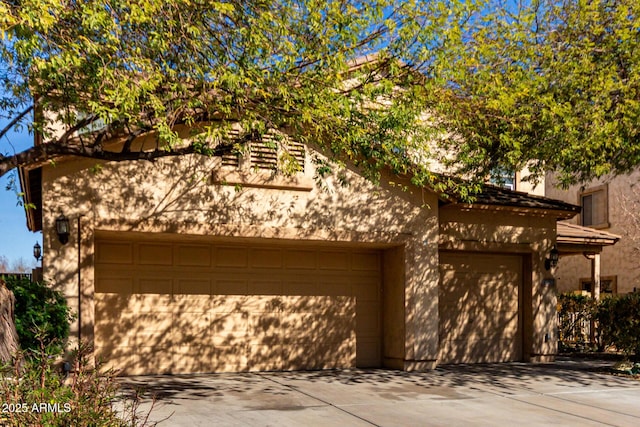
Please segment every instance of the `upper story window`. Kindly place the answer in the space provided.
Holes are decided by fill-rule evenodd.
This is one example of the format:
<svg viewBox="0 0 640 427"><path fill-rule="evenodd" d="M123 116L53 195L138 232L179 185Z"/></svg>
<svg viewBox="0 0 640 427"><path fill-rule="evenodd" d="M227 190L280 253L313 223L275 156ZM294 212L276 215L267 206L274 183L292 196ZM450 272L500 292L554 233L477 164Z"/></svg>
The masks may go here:
<svg viewBox="0 0 640 427"><path fill-rule="evenodd" d="M489 179L489 183L511 190L516 190L516 179L515 172L506 168L502 167L496 167L491 173Z"/></svg>
<svg viewBox="0 0 640 427"><path fill-rule="evenodd" d="M86 126L81 128L77 131L78 135L83 135L88 134L102 130L108 126L102 118L98 118ZM88 113L84 112L80 112L76 115L76 119L78 122L88 117Z"/></svg>
<svg viewBox="0 0 640 427"><path fill-rule="evenodd" d="M603 186L594 187L581 192L579 196L579 201L582 208L581 215L581 225L596 228L607 228L610 226L608 222L608 190L607 185L601 185Z"/></svg>

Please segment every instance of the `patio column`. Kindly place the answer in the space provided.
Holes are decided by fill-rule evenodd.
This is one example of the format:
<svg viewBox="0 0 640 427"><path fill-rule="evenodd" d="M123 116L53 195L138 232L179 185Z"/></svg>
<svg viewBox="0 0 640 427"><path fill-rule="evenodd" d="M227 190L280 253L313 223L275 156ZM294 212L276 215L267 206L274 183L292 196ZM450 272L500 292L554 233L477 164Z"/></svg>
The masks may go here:
<svg viewBox="0 0 640 427"><path fill-rule="evenodd" d="M600 253L589 254L588 258L591 260L591 296L594 301L598 301L600 297L600 288L601 284L600 271ZM596 326L593 318L590 323L590 340L593 345L596 341Z"/></svg>
<svg viewBox="0 0 640 427"><path fill-rule="evenodd" d="M600 297L601 277L600 276L600 253L596 253L591 255L591 278L592 288L591 290L592 294L592 298L596 301L598 301Z"/></svg>

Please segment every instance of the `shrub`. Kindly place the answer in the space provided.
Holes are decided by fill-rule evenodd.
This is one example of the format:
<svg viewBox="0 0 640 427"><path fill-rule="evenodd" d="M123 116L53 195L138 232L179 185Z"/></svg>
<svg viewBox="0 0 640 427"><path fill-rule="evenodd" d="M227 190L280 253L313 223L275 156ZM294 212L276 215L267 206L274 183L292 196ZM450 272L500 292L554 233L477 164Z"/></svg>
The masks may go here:
<svg viewBox="0 0 640 427"><path fill-rule="evenodd" d="M123 398L113 371L104 371L98 366L93 368L87 363L90 352L86 346L74 352L73 363L74 368L68 378L62 373L56 360L57 347L45 347L42 343L39 351L34 353L33 357L18 359L14 365L4 367L0 372L0 400L7 409L0 413L0 425L9 427L36 426L106 426L113 427L157 425L157 422L148 422L149 414L153 407L144 415L138 413L141 396L136 390L132 398Z"/></svg>
<svg viewBox="0 0 640 427"><path fill-rule="evenodd" d="M636 357L640 357L640 293L635 293L618 296L614 296L601 299L594 318L598 321L600 338L604 345L614 346L616 349L621 351L628 357L634 353Z"/></svg>
<svg viewBox="0 0 640 427"><path fill-rule="evenodd" d="M27 352L40 351L40 340L46 347L56 351L61 351L69 334L69 323L72 319L66 300L61 293L50 288L43 282L32 282L27 278L8 277L6 281L7 286L13 293L15 297L15 325L19 337L21 348ZM55 346L51 347L54 342Z"/></svg>

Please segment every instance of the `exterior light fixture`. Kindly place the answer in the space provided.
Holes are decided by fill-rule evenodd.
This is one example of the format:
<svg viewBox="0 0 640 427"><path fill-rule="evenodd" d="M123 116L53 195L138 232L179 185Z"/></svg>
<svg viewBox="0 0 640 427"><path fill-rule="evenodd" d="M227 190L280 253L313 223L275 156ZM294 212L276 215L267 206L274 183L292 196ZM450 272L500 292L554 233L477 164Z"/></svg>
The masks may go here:
<svg viewBox="0 0 640 427"><path fill-rule="evenodd" d="M553 268L557 267L559 258L559 253L556 245L554 245L550 252L548 257L545 260L545 266L546 270L551 270L551 268Z"/></svg>
<svg viewBox="0 0 640 427"><path fill-rule="evenodd" d="M35 258L37 262L42 260L42 252L41 247L37 241L36 243L33 247L33 255Z"/></svg>
<svg viewBox="0 0 640 427"><path fill-rule="evenodd" d="M69 238L70 230L70 226L69 219L62 214L56 219L56 230L60 243L64 245L68 242Z"/></svg>

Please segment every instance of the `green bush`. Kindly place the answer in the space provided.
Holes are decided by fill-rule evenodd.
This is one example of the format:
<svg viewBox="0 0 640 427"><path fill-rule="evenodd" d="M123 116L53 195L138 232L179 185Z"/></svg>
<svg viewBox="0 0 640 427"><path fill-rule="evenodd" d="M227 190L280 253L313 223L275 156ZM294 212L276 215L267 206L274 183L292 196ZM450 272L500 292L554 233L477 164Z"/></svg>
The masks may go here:
<svg viewBox="0 0 640 427"><path fill-rule="evenodd" d="M29 352L36 352L41 350L40 341L49 349L61 351L69 334L69 323L72 319L66 300L61 293L50 288L43 282L32 282L26 278L8 277L6 281L7 286L13 293L15 297L15 324L22 350Z"/></svg>
<svg viewBox="0 0 640 427"><path fill-rule="evenodd" d="M153 402L149 411L140 413L139 408L142 395L136 390L130 398L123 396L113 371L102 370L100 366L92 367L88 362L91 352L86 346L73 353L72 370L68 378L63 374L55 355L57 348L46 347L41 343L40 351L33 353L33 357L25 358L18 357L14 364L0 368L0 401L7 407L0 415L0 425L10 427L35 426L97 426L119 427L130 426L149 426L158 424L149 420L149 415L153 407Z"/></svg>
<svg viewBox="0 0 640 427"><path fill-rule="evenodd" d="M634 353L636 357L640 357L640 293L635 293L618 296L604 298L600 301L598 308L595 314L595 318L598 323L598 329L602 343L607 346L612 346L621 351L628 357Z"/></svg>

